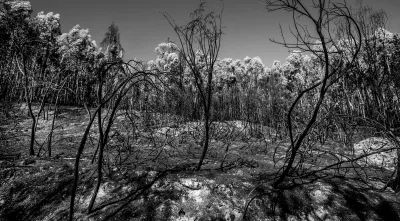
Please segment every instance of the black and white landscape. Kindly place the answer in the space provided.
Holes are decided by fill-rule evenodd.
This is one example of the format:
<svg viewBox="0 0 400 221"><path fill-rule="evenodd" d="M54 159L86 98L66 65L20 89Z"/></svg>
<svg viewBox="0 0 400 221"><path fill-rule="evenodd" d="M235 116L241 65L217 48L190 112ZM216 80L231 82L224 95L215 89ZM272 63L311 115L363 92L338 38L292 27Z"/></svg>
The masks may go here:
<svg viewBox="0 0 400 221"><path fill-rule="evenodd" d="M187 0L156 1L36 1L2 0L0 4L0 221L31 220L254 220L330 220L391 221L400 220L400 28L395 22L400 16L392 13L400 4L394 0L369 1L335 0L191 1ZM83 26L65 27L62 11L66 14L65 23L81 19ZM43 12L40 7L58 9L62 12ZM268 68L263 62L258 51L273 65ZM245 57L240 59L225 57Z"/></svg>

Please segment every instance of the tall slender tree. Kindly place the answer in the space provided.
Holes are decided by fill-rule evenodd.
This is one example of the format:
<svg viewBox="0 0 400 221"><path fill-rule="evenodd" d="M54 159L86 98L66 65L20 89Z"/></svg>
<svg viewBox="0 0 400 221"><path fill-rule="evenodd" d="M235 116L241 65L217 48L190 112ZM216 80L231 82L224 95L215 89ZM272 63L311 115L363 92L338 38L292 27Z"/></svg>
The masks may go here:
<svg viewBox="0 0 400 221"><path fill-rule="evenodd" d="M187 24L182 26L178 26L170 15L164 15L174 30L179 39L180 51L181 56L186 64L192 76L192 81L196 86L200 98L203 111L204 136L202 142L203 150L199 161L195 170L200 170L208 150L210 138L210 128L212 121L212 111L213 81L215 67L220 49L222 36L222 16L212 13L214 12L206 13L205 8L205 2L201 2L198 8L191 15L191 21Z"/></svg>
<svg viewBox="0 0 400 221"><path fill-rule="evenodd" d="M359 25L352 15L351 11L345 0L341 1L325 0L306 2L299 0L266 0L267 9L271 11L284 10L291 14L293 21L293 28L291 32L295 40L294 42L287 42L284 36L282 42L273 41L282 45L288 48L310 53L316 56L320 62L322 74L320 81L317 82L300 91L291 105L287 114L287 125L291 144L280 174L274 182L274 186L277 187L282 184L288 176L294 172L295 165L295 161L305 139L316 121L326 95L332 85L345 76L349 69L354 63L360 51L361 45L361 31ZM300 102L305 95L317 91L318 97L306 122L302 128L297 132L294 127L295 110L298 109ZM306 20L311 23L315 33L311 33L310 28L298 22Z"/></svg>
<svg viewBox="0 0 400 221"><path fill-rule="evenodd" d="M120 35L118 26L113 22L109 27L107 32L106 33L104 38L100 44L100 45L103 49L104 50L109 50L114 56L118 56L123 57L124 51L120 41Z"/></svg>

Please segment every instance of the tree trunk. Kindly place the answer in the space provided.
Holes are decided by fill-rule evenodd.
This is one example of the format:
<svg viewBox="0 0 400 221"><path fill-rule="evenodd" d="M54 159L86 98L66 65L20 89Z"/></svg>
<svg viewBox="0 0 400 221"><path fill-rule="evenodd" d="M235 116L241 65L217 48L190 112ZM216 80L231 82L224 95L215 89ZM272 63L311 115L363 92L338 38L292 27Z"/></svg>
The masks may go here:
<svg viewBox="0 0 400 221"><path fill-rule="evenodd" d="M51 150L52 140L54 129L55 123L56 117L57 119L58 105L59 93L57 93L57 96L55 101L53 117L52 121L51 130L49 136L47 145L48 153L48 157L51 157Z"/></svg>
<svg viewBox="0 0 400 221"><path fill-rule="evenodd" d="M129 90L126 90L123 94L121 91L115 103L108 121L107 126L105 131L103 132L102 124L101 109L101 104L100 106L100 110L97 115L98 116L99 138L99 156L97 169L98 175L97 183L95 188L89 205L87 210L88 214L91 213L93 207L102 181L102 170L104 151L106 144L107 146L110 131L114 121L114 118L117 112L118 107L122 99L126 94ZM101 101L101 97L102 95L100 90L99 95L99 104ZM100 83L100 87L102 87L102 83Z"/></svg>
<svg viewBox="0 0 400 221"><path fill-rule="evenodd" d="M33 156L34 155L34 145L35 137L36 119L32 109L32 101L30 97L31 93L29 93L29 85L27 73L26 60L25 56L23 55L23 72L25 79L24 78L25 85L24 83L25 99L26 103L28 107L29 115L30 116L32 120L31 129L31 133L29 151L29 155Z"/></svg>
<svg viewBox="0 0 400 221"><path fill-rule="evenodd" d="M196 170L199 171L201 168L203 162L205 158L206 154L208 150L209 144L209 130L210 132L209 117L207 116L206 115L204 123L205 125L205 133L203 149L202 154L198 163Z"/></svg>
<svg viewBox="0 0 400 221"><path fill-rule="evenodd" d="M96 186L92 195L91 200L88 207L88 213L90 213L92 209L102 180L102 171L103 155L104 145L105 145L104 141L104 137L102 119L102 104L101 102L102 98L103 84L103 80L101 76L99 76L99 82L98 93L97 91L98 96L99 110L97 114L99 137L99 154L98 165L97 170L98 174Z"/></svg>
<svg viewBox="0 0 400 221"><path fill-rule="evenodd" d="M29 155L31 156L35 155L34 150L34 146L36 125L36 120L34 115L32 113L31 118L32 118L31 131L30 143L29 150Z"/></svg>
<svg viewBox="0 0 400 221"><path fill-rule="evenodd" d="M96 110L89 122L82 137L80 144L77 151L74 168L74 179L72 188L71 192L71 196L69 212L69 221L73 221L74 207L75 198L77 190L78 183L79 177L79 165L81 156L87 140L87 138L89 134L91 126L95 118L97 110Z"/></svg>

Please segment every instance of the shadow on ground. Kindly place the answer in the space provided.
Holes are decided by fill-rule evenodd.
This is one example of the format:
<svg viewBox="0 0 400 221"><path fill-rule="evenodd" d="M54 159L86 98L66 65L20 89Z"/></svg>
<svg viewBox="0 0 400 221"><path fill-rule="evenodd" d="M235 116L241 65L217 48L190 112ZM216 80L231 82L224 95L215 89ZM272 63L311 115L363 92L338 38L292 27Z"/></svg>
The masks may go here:
<svg viewBox="0 0 400 221"><path fill-rule="evenodd" d="M304 220L308 221L323 220L350 220L393 221L400 220L400 200L393 192L377 192L366 188L357 181L334 178L321 180L281 190L273 189L267 184L260 185L258 180L247 177L238 176L236 171L202 171L198 172L190 171L181 168L162 172L141 170L132 170L124 174L117 175L112 179L105 179L101 187L92 213L88 215L86 210L90 199L95 177L91 176L93 169L89 169L81 174L81 182L76 201L75 218L79 220L292 220ZM1 169L0 204L0 220L63 220L67 219L72 177L72 167L64 162L38 160L28 167L10 167ZM249 205L247 211L244 217L245 205Z"/></svg>
<svg viewBox="0 0 400 221"><path fill-rule="evenodd" d="M255 194L247 212L244 220L256 220L268 217L272 220L304 220L308 221L321 220L352 220L391 221L400 220L400 206L398 197L393 193L372 191L356 181L334 178L319 180L314 183L296 186L289 189L281 190L264 191L264 189L258 189Z"/></svg>

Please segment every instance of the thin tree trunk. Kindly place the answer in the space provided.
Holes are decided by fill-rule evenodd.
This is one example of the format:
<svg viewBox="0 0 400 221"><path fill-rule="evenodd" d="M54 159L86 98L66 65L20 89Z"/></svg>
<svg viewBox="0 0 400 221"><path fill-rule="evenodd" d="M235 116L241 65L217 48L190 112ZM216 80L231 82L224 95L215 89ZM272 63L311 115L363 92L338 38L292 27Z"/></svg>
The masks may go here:
<svg viewBox="0 0 400 221"><path fill-rule="evenodd" d="M99 134L100 134L99 141L99 155L97 171L98 171L98 177L95 189L94 190L90 203L87 210L88 214L91 213L93 207L102 181L102 170L104 154L104 149L108 142L109 132L110 134L111 127L113 124L116 113L123 96L129 91L127 89L125 93L121 92L115 103L108 121L107 127L104 133L103 133L101 117L101 111L98 112L98 116Z"/></svg>
<svg viewBox="0 0 400 221"><path fill-rule="evenodd" d="M55 101L53 117L52 121L51 130L49 136L47 145L48 153L48 157L51 157L51 149L53 133L54 131L55 121L57 117L58 107L59 93L57 93L56 101Z"/></svg>
<svg viewBox="0 0 400 221"><path fill-rule="evenodd" d="M74 208L75 200L77 189L79 177L79 165L81 156L87 140L88 134L89 136L90 129L96 116L96 112L100 110L98 108L91 118L86 128L77 151L74 167L74 180L72 185L70 205L69 212L69 221L73 221Z"/></svg>
<svg viewBox="0 0 400 221"><path fill-rule="evenodd" d="M26 103L28 107L29 115L30 116L32 120L31 129L31 133L29 151L29 155L33 156L34 154L35 156L34 149L35 133L36 123L36 119L32 109L32 101L30 97L29 89L29 85L27 73L26 63L26 59L24 55L23 56L23 68L24 80L25 84L24 85L25 97Z"/></svg>
<svg viewBox="0 0 400 221"><path fill-rule="evenodd" d="M207 116L206 115L204 123L205 125L205 133L203 149L202 154L198 163L196 170L198 171L200 170L206 155L207 151L208 151L209 143L209 132L210 128L209 121L209 117Z"/></svg>

